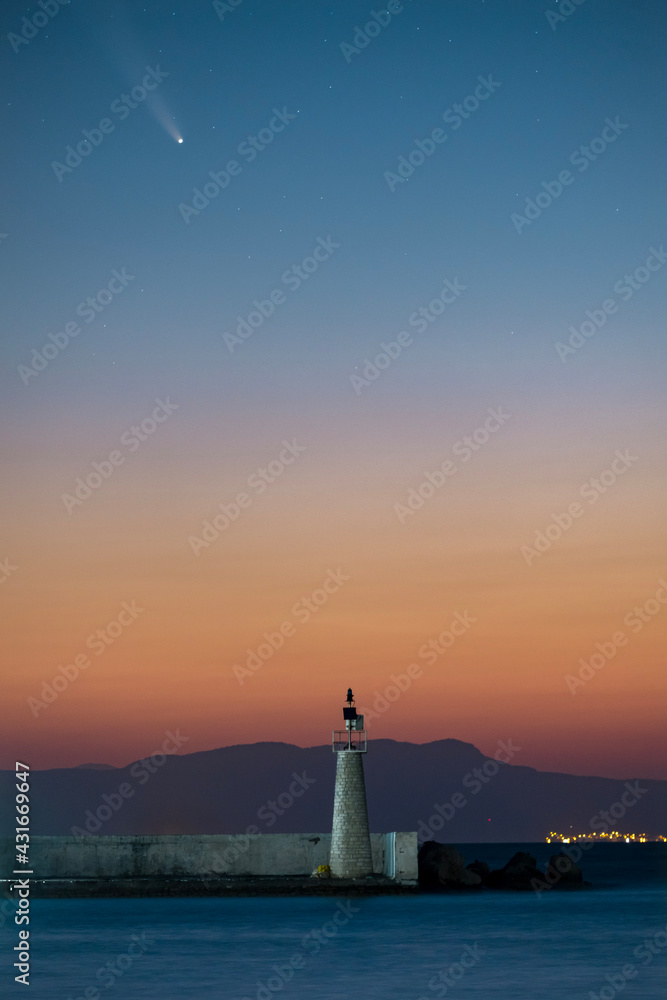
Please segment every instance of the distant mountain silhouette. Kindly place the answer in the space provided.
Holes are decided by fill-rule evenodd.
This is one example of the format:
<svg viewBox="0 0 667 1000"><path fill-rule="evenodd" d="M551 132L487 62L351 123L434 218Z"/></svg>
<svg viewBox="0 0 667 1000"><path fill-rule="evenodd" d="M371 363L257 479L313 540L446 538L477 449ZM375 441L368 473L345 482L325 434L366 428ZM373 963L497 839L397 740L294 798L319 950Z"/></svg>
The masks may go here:
<svg viewBox="0 0 667 1000"><path fill-rule="evenodd" d="M329 746L302 748L290 744L264 742L136 762L123 768L94 765L31 772L31 834L70 834L73 828L103 834L238 833L252 825L260 832L328 832L331 828L336 760ZM436 840L454 843L542 841L551 829L566 833L572 823L575 832L587 831L597 816L598 830L603 829L600 813L625 799L626 815L611 822L617 829L654 834L667 832L667 781L645 780L636 785L638 800L633 799L634 774L618 780L544 772L516 764L502 764L494 775L495 764L471 744L449 739L422 744L379 739L372 742L364 764L372 831L419 830L422 839L429 839L424 823ZM0 770L0 836L14 836L14 773ZM486 782L473 774L487 765Z"/></svg>
<svg viewBox="0 0 667 1000"><path fill-rule="evenodd" d="M106 770L115 770L112 765L110 765L103 763L85 763L76 766L76 769Z"/></svg>

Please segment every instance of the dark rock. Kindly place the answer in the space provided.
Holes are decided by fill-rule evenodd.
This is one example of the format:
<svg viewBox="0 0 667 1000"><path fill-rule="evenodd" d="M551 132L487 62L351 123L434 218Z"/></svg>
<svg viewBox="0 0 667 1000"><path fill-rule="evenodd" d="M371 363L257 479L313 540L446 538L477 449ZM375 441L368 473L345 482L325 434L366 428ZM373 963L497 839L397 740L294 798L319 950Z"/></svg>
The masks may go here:
<svg viewBox="0 0 667 1000"><path fill-rule="evenodd" d="M421 847L418 855L419 877L420 885L426 888L437 889L459 889L477 887L481 886L482 879L480 875L467 869L462 855L454 847L433 841L427 841Z"/></svg>
<svg viewBox="0 0 667 1000"><path fill-rule="evenodd" d="M531 880L536 879L544 880L544 875L537 867L535 858L526 852L517 852L503 868L491 871L485 880L485 884L491 888L517 890L529 890L534 888Z"/></svg>
<svg viewBox="0 0 667 1000"><path fill-rule="evenodd" d="M489 865L477 859L466 866L464 858L455 847L428 840L421 846L418 857L419 881L421 889L440 890L457 890L485 887L495 889L515 891L584 888L590 884L585 882L580 868L564 853L551 856L545 873L537 868L536 858L527 852L517 852L502 869L490 870Z"/></svg>
<svg viewBox="0 0 667 1000"><path fill-rule="evenodd" d="M485 883L490 873L490 868L488 864L475 859L476 860L465 867L471 872L478 875L481 879L483 884Z"/></svg>
<svg viewBox="0 0 667 1000"><path fill-rule="evenodd" d="M582 871L563 851L558 854L551 856L546 871L546 880L548 884L555 886L568 887L582 887L584 883Z"/></svg>

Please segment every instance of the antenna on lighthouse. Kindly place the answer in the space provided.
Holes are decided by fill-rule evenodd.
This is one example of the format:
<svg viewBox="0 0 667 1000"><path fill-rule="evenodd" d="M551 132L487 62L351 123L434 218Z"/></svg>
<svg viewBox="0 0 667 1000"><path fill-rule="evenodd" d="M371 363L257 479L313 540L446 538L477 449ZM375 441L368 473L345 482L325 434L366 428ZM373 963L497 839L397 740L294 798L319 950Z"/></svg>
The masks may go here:
<svg viewBox="0 0 667 1000"><path fill-rule="evenodd" d="M343 715L348 740L341 739L345 734L340 731L334 731L332 735L334 753L343 750L357 750L365 753L367 749L367 740L364 728L364 716L357 713L352 689L348 688L346 700L347 706L343 708ZM363 733L363 737L353 738L353 732Z"/></svg>

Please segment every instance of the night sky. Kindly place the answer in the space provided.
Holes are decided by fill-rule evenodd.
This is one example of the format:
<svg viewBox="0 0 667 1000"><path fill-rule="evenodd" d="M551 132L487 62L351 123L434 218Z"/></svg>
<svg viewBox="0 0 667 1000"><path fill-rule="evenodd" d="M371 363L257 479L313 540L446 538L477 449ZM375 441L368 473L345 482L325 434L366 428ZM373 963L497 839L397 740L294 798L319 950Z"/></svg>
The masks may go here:
<svg viewBox="0 0 667 1000"><path fill-rule="evenodd" d="M664 5L660 0L556 2L406 0L383 7L360 2L85 2L8 3L1 9L4 209L0 221L5 313L0 404L10 436L4 454L5 509L0 593L6 666L2 766L62 767L92 761L121 765L153 751L175 727L188 736L187 752L265 739L310 745L328 742L349 684L367 715L369 735L422 742L453 737L490 751L508 737L523 748L515 763L582 774L664 777L664 651L667 593L664 533L665 245Z"/></svg>

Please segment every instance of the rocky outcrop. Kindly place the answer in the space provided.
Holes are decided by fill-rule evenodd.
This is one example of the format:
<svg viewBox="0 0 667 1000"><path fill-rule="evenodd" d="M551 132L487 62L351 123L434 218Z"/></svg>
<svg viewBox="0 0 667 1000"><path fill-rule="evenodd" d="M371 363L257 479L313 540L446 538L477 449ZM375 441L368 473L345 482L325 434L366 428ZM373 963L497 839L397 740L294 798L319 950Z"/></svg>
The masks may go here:
<svg viewBox="0 0 667 1000"><path fill-rule="evenodd" d="M432 841L428 841L422 845L418 855L419 877L420 885L425 888L436 889L451 888L449 889L479 887L483 883L480 875L466 868L464 859L460 852L453 847Z"/></svg>
<svg viewBox="0 0 667 1000"><path fill-rule="evenodd" d="M476 860L466 866L469 871L478 875L483 883L485 882L490 872L490 868L487 863L474 859Z"/></svg>
<svg viewBox="0 0 667 1000"><path fill-rule="evenodd" d="M526 852L517 852L502 869L491 870L484 883L490 888L517 890L529 890L533 888L532 879L544 879L544 874L537 867L536 859Z"/></svg>
<svg viewBox="0 0 667 1000"><path fill-rule="evenodd" d="M421 847L418 854L419 884L423 889L440 890L483 888L517 891L542 891L549 888L582 888L590 883L584 883L582 872L574 862L564 853L552 856L545 872L538 869L535 857L526 852L516 852L503 868L490 870L488 863L476 860L466 866L464 857L455 847L428 840Z"/></svg>
<svg viewBox="0 0 667 1000"><path fill-rule="evenodd" d="M585 884L581 869L563 851L556 855L552 855L547 866L545 878L548 884L571 888L581 887Z"/></svg>

